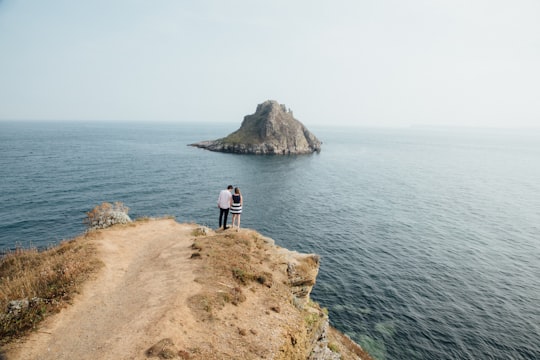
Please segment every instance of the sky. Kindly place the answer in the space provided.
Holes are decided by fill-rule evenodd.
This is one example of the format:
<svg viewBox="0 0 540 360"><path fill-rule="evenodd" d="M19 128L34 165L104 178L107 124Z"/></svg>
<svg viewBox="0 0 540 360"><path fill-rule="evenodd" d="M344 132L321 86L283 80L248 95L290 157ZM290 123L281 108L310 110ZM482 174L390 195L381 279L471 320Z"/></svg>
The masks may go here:
<svg viewBox="0 0 540 360"><path fill-rule="evenodd" d="M100 120L240 123L245 115L254 113L257 105L270 98L286 105L304 125L336 125L402 127L414 126L523 127L540 127L540 0L352 0L312 1L204 0L191 1L171 0L140 1L136 0L0 0L0 120Z"/></svg>

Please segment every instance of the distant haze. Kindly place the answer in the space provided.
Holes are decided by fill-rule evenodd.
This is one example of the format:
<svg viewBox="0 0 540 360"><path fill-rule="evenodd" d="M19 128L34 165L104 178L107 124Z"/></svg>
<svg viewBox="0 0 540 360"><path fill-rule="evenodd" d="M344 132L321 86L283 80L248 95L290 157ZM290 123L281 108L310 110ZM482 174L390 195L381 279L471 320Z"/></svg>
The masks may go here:
<svg viewBox="0 0 540 360"><path fill-rule="evenodd" d="M413 125L495 127L539 127L540 120L540 0L490 1L423 0L335 1L255 1L251 0L143 1L0 0L0 120L136 120L190 122L240 122L245 115L253 113L257 104L269 99L277 100L293 110L294 116L307 125L404 126Z"/></svg>

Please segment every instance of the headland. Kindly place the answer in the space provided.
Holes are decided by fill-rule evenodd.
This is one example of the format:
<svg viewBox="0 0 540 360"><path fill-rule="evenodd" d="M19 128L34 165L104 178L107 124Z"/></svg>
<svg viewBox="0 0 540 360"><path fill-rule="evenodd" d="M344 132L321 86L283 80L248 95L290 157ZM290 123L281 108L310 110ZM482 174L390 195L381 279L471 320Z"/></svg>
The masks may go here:
<svg viewBox="0 0 540 360"><path fill-rule="evenodd" d="M146 219L92 231L74 240L79 245L90 245L95 248L98 260L103 264L92 278L88 280L66 308L47 318L26 336L4 346L2 356L6 359L142 359L153 358L198 359L370 359L369 355L347 337L329 326L328 312L310 299L310 292L315 283L319 267L319 256L312 254L301 254L276 246L272 240L251 229L217 231L194 224L181 224L171 219Z"/></svg>

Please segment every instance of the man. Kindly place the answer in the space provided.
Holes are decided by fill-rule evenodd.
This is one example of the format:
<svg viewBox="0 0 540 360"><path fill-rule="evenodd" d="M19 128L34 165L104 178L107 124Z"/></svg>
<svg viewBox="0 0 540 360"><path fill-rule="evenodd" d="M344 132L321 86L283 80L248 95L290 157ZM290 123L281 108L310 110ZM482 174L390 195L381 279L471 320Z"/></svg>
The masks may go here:
<svg viewBox="0 0 540 360"><path fill-rule="evenodd" d="M232 198L231 190L232 192L233 187L232 185L228 185L227 189L220 192L217 203L219 210L220 208L219 223L219 229L222 225L222 217L223 219L223 230L228 229L227 223L227 219Z"/></svg>

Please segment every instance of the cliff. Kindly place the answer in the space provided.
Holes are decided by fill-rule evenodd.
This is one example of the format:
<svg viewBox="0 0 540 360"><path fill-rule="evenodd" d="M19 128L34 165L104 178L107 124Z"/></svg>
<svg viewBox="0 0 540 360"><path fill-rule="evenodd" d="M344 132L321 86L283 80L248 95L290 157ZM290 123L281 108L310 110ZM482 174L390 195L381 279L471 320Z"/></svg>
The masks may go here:
<svg viewBox="0 0 540 360"><path fill-rule="evenodd" d="M26 340L9 344L0 354L5 359L138 359L160 358L175 359L345 359L371 359L368 355L348 338L329 326L328 312L309 298L319 267L319 256L311 254L301 254L276 246L273 241L252 230L216 231L193 224L180 224L170 219L136 221L132 223L89 232L86 236L74 240L78 246L88 244L97 249L99 260L103 265L94 279L87 282L70 306L45 321ZM61 271L69 274L73 266L67 267Z"/></svg>
<svg viewBox="0 0 540 360"><path fill-rule="evenodd" d="M293 117L293 113L282 104L272 100L268 100L258 105L255 114L245 116L240 128L226 137L219 139L195 143L189 145L209 150L221 152L249 154L273 154L277 155L298 154L306 154L321 151L321 143L302 123Z"/></svg>

